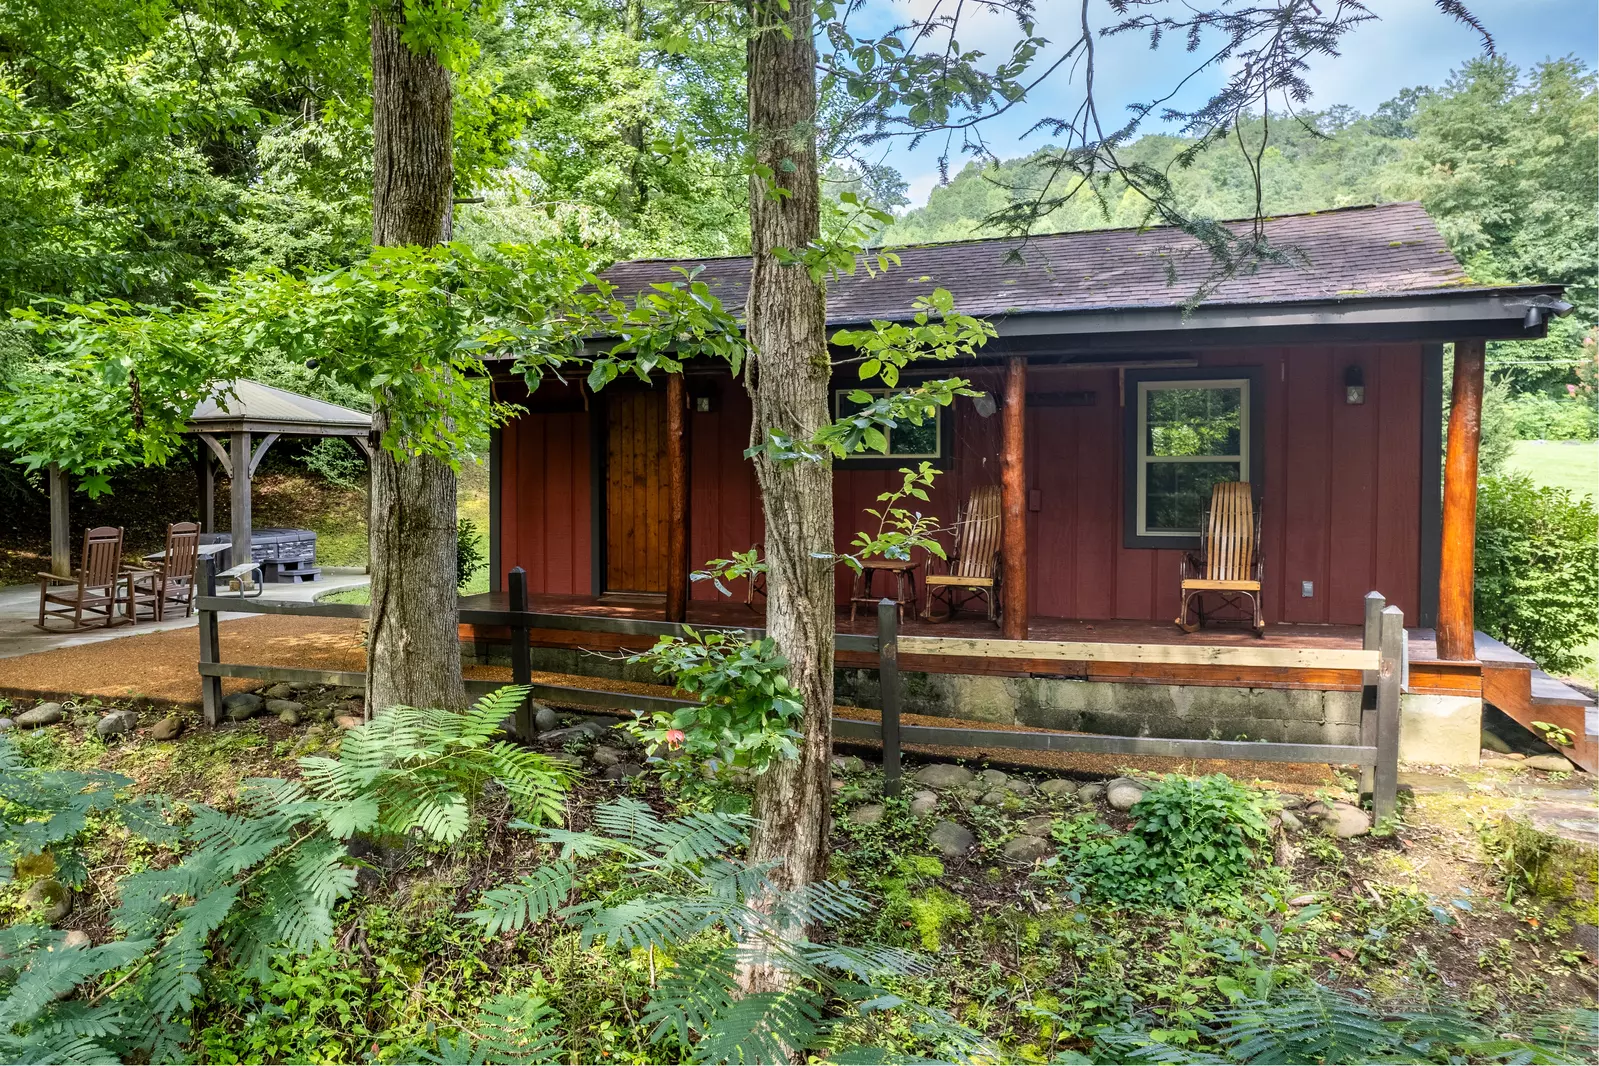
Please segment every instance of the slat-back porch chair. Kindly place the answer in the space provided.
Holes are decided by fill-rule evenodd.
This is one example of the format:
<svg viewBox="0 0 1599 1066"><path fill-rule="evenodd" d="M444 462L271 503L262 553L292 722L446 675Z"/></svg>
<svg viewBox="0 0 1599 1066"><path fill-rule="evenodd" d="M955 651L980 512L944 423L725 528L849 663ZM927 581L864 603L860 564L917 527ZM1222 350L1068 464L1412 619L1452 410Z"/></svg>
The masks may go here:
<svg viewBox="0 0 1599 1066"><path fill-rule="evenodd" d="M944 567L938 567L936 557L929 560L929 572L925 578L926 603L920 617L933 621L934 600L942 597L948 608L946 619L952 618L959 607L979 597L986 601L988 619L997 623L1000 607L998 599L1001 569L1000 551L1002 515L1000 490L997 485L981 486L973 491L964 510L958 514L955 549ZM944 573L933 573L935 568L944 569Z"/></svg>
<svg viewBox="0 0 1599 1066"><path fill-rule="evenodd" d="M1252 613L1251 626L1257 636L1264 636L1265 627L1261 602L1263 563L1261 552L1260 517L1254 506L1249 482L1220 482L1213 485L1211 500L1203 519L1200 554L1185 553L1181 563L1181 609L1175 624L1185 632L1194 633L1205 621L1203 598L1206 594L1218 595L1224 603L1235 606L1247 599ZM1190 622L1191 609L1198 618Z"/></svg>
<svg viewBox="0 0 1599 1066"><path fill-rule="evenodd" d="M148 606L154 621L163 621L168 607L183 606L185 618L192 615L195 571L197 563L200 531L199 524L191 522L169 523L164 551L158 565L129 570L132 613L135 620L139 609Z"/></svg>
<svg viewBox="0 0 1599 1066"><path fill-rule="evenodd" d="M86 614L96 621L92 623L107 627L131 621L131 608L126 617L118 617L118 609L128 603L122 592L128 580L122 565L123 529L119 527L96 527L88 530L85 536L82 567L67 578L41 571L36 573L40 583L40 602L37 628L48 630L47 618L70 619L73 630L89 628L83 619Z"/></svg>

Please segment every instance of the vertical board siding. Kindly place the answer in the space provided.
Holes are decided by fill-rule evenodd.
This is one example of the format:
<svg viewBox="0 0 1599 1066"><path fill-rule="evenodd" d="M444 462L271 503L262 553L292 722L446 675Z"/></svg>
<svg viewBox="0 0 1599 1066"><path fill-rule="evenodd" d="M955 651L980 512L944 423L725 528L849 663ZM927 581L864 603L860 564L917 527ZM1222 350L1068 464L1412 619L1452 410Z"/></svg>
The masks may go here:
<svg viewBox="0 0 1599 1066"><path fill-rule="evenodd" d="M562 409L531 413L508 422L502 430L500 525L501 564L506 570L520 565L527 572L530 591L566 595L587 595L591 586L591 542L589 418L576 391L551 385L539 390L542 405L560 405ZM497 385L498 398L512 403L528 403L525 393L516 386Z"/></svg>
<svg viewBox="0 0 1599 1066"><path fill-rule="evenodd" d="M1309 346L1209 351L1198 356L1202 367L1261 366L1265 399L1265 456L1262 545L1265 562L1264 608L1268 622L1360 623L1363 593L1376 588L1413 616L1419 582L1421 345ZM1122 513L1122 408L1116 371L1070 371L1037 364L1029 369L1029 394L1094 391L1092 406L1029 406L1027 464L1030 594L1033 614L1044 617L1170 620L1177 612L1180 551L1123 548ZM531 414L505 427L502 526L505 565L528 569L531 591L586 595L590 570L587 415ZM714 396L713 411L690 416L691 566L758 545L764 532L753 469L742 454L748 443L750 406L741 381L694 377L690 394ZM929 501L912 505L951 528L958 508L977 486L999 483L1000 414L982 418L971 399L961 398L952 409L954 452ZM835 542L845 552L856 532L875 527L876 496L900 483L896 471L864 470L835 465ZM1344 374L1350 365L1360 365L1368 394L1364 405L1344 403ZM962 372L980 389L997 392L1004 373L987 367ZM840 567L836 599L847 600L851 574ZM691 589L696 599L720 598L708 581ZM1312 598L1299 595L1303 579L1316 583ZM738 600L746 593L742 580L729 587Z"/></svg>

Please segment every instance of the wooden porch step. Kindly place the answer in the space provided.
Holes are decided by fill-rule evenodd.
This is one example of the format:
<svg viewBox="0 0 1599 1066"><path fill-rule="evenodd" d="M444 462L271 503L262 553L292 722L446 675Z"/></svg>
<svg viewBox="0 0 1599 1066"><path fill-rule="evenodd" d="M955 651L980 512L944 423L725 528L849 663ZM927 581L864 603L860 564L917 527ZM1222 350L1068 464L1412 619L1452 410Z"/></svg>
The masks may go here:
<svg viewBox="0 0 1599 1066"><path fill-rule="evenodd" d="M1483 694L1487 701L1536 735L1543 732L1532 723L1545 722L1569 731L1575 739L1574 746L1560 749L1574 764L1591 773L1599 773L1599 737L1589 724L1599 725L1592 703L1580 693L1540 670L1532 662L1483 660Z"/></svg>

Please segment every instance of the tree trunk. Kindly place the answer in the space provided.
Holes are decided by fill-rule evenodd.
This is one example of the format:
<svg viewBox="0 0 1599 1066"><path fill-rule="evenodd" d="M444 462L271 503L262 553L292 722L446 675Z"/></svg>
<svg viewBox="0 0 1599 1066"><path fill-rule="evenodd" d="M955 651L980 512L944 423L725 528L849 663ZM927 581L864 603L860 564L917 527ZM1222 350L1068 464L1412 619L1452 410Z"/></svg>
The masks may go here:
<svg viewBox="0 0 1599 1066"><path fill-rule="evenodd" d="M624 124L621 131L621 139L630 150L627 166L627 177L618 194L618 214L624 223L630 223L645 208L648 192L644 176L644 157L647 128L645 116L640 112ZM644 0L624 0L622 25L624 36L633 43L632 61L642 69L642 44L644 33ZM640 77L645 76L640 68Z"/></svg>
<svg viewBox="0 0 1599 1066"><path fill-rule="evenodd" d="M759 172L751 176L750 212L753 263L748 300L748 337L753 349L746 381L753 401L752 443L764 440L773 429L807 440L828 420L829 359L825 336L824 292L802 266L779 265L776 249L800 251L820 236L819 183L815 145L816 88L811 0L793 0L784 12L774 0L756 2L748 52L749 127L757 163L787 194L774 196ZM760 456L755 462L765 517L768 574L767 627L789 664L788 677L805 705L799 760L775 766L757 780L751 861L781 860L774 877L789 887L825 877L830 817L829 769L833 683L834 591L833 564L817 555L834 549L831 463L775 462ZM784 974L758 965L745 974L744 989L757 993L782 986Z"/></svg>
<svg viewBox="0 0 1599 1066"><path fill-rule="evenodd" d="M456 624L456 475L445 461L427 456L402 461L378 447L371 463L370 519L371 603L366 707L369 715L398 704L455 709L465 707ZM373 240L376 245L435 245L449 238L453 185L452 136L452 92L450 75L435 56L415 53L402 38L404 15L401 0L393 0L386 9L374 7L370 30L373 73L374 176ZM381 405L374 416L374 431L386 429L387 416Z"/></svg>

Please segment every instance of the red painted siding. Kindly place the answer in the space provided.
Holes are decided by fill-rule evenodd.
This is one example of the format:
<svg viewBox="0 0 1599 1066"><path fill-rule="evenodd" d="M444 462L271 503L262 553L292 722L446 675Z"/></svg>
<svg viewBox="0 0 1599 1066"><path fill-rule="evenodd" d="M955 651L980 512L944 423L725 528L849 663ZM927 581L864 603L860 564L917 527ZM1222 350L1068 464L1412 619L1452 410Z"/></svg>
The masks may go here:
<svg viewBox="0 0 1599 1066"><path fill-rule="evenodd" d="M1263 537L1267 621L1359 623L1364 593L1377 588L1412 615L1417 605L1420 478L1421 347L1417 345L1256 348L1207 352L1198 357L1206 367L1260 366L1265 390L1265 449ZM1093 406L1030 406L1027 419L1031 604L1035 616L1164 620L1176 614L1179 552L1122 547L1122 417L1118 373L1034 366L1029 370L1029 394L1094 391ZM524 565L533 591L585 594L590 587L587 415L571 411L523 417L505 429L502 510L505 566ZM690 394L715 393L715 411L690 417L691 553L695 564L758 544L763 533L758 492L747 460L749 404L740 382L695 378ZM950 525L958 505L977 485L998 483L999 415L982 418L970 400L959 400L953 413L954 461L923 509ZM845 549L856 532L875 525L876 496L898 484L899 474L841 466L835 476L835 542ZM1361 366L1368 394L1365 405L1344 403L1343 376L1350 365ZM998 391L1000 372L985 368L972 374L977 387ZM701 599L718 595L706 582L692 590ZM848 572L840 570L839 601L848 596ZM1313 596L1300 595L1305 580L1313 582Z"/></svg>

